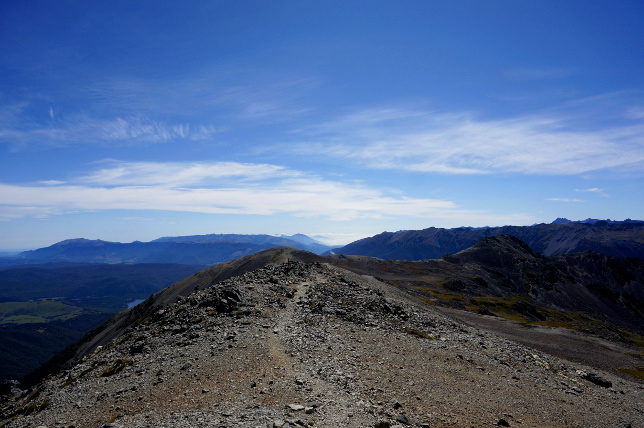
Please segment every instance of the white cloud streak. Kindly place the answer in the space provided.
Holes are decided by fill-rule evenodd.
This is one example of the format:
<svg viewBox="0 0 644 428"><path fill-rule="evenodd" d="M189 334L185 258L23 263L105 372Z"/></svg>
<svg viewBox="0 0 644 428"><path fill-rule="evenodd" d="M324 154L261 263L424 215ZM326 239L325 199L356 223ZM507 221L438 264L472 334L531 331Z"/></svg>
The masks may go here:
<svg viewBox="0 0 644 428"><path fill-rule="evenodd" d="M452 201L387 194L360 184L331 181L274 165L262 164L255 165L230 162L209 164L195 163L128 163L122 162L67 184L29 185L0 184L0 196L5 203L0 209L0 218L9 219L18 217L93 210L161 210L215 214L266 215L282 214L311 217L324 217L334 220L350 220L358 218L407 217L448 220L460 224L496 224L525 223L533 220L527 215L499 216L486 212L461 209ZM235 177L235 184L203 184L223 177ZM173 173L177 178L166 178Z"/></svg>
<svg viewBox="0 0 644 428"><path fill-rule="evenodd" d="M546 198L545 200L558 202L573 203L577 203L586 202L584 201L579 199L571 198Z"/></svg>
<svg viewBox="0 0 644 428"><path fill-rule="evenodd" d="M19 111L13 111L11 115L0 113L0 142L6 142L16 144L49 144L59 146L82 144L145 143L164 143L178 140L189 141L199 141L212 139L218 132L217 127L204 125L196 126L185 123L181 124L170 124L137 116L119 117L104 119L98 119L81 115L73 116L63 121L56 121L54 110L50 107L48 113L51 122L46 126L34 123L20 114L28 105L22 104Z"/></svg>
<svg viewBox="0 0 644 428"><path fill-rule="evenodd" d="M232 179L236 181L252 181L301 176L300 172L286 169L285 167L275 165L232 162L199 162L185 163L163 162L127 162L109 161L107 166L98 170L87 176L81 178L81 181L96 185L113 186L184 186L188 187L209 184L213 184Z"/></svg>
<svg viewBox="0 0 644 428"><path fill-rule="evenodd" d="M447 115L415 110L381 109L354 113L325 124L296 131L306 142L299 145L298 150L303 153L320 154L356 161L367 167L382 169L395 169L427 173L461 174L511 173L545 175L575 175L597 170L629 166L639 168L644 167L644 123L638 122L606 127L600 130L583 130L570 126L566 120L552 116L529 116L498 120L481 120L469 114Z"/></svg>
<svg viewBox="0 0 644 428"><path fill-rule="evenodd" d="M608 197L608 195L605 191L604 189L596 187L590 187L592 188L575 189L575 191L579 192L583 192L590 193L603 196L604 197Z"/></svg>
<svg viewBox="0 0 644 428"><path fill-rule="evenodd" d="M526 81L535 80L554 80L564 78L574 74L575 70L571 68L558 67L542 68L525 68L516 68L506 71L506 76L514 80Z"/></svg>

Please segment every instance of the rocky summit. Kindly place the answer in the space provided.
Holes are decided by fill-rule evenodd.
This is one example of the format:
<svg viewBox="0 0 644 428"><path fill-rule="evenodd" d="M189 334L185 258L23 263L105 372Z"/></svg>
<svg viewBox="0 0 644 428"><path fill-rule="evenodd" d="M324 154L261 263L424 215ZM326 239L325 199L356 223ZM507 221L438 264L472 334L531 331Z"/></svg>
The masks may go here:
<svg viewBox="0 0 644 428"><path fill-rule="evenodd" d="M315 427L479 427L490 426L537 427L635 427L644 425L644 386L590 367L559 359L453 320L391 285L316 260L301 261L295 252L279 249L260 256L271 262L253 265L253 258L235 262L236 276L202 273L151 297L140 309L131 309L88 337L61 368L26 391L17 391L2 403L0 426L7 427Z"/></svg>

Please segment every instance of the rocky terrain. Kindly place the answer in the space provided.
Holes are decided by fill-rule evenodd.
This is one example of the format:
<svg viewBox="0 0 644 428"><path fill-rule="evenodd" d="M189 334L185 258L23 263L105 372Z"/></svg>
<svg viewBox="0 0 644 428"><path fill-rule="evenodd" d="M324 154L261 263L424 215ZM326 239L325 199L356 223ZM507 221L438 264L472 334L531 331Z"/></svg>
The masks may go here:
<svg viewBox="0 0 644 428"><path fill-rule="evenodd" d="M517 321L546 323L547 325L568 326L617 335L617 329L605 325L619 326L642 334L644 330L644 259L614 258L592 252L551 257L535 253L525 243L510 235L499 235L484 239L466 250L442 258L422 261L393 261L361 256L331 256L327 259L342 267L359 273L373 275L423 298L430 304L440 304L490 315L503 316Z"/></svg>
<svg viewBox="0 0 644 428"><path fill-rule="evenodd" d="M567 221L526 226L483 227L479 228L465 227L449 229L431 227L423 230L410 230L394 232L386 232L353 242L343 247L334 249L335 254L371 256L391 260L421 260L440 257L463 250L488 237L506 234L513 236L525 242L535 252L546 255L558 255L591 251L614 257L629 257L644 258L644 222L629 220L622 222L596 221L588 222L572 222Z"/></svg>
<svg viewBox="0 0 644 428"><path fill-rule="evenodd" d="M504 426L545 427L638 427L644 425L644 386L586 366L553 357L444 316L433 307L392 286L319 261L315 255L284 249L274 249L199 273L151 297L142 305L120 315L67 354L70 359L51 375L27 391L17 391L2 403L0 426L106 427L287 427L291 426L348 427L463 427Z"/></svg>

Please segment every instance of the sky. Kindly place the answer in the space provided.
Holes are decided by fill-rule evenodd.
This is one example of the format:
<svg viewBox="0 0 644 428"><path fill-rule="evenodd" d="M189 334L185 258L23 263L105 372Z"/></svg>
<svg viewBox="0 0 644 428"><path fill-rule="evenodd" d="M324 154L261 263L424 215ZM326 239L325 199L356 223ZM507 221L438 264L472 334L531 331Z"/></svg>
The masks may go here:
<svg viewBox="0 0 644 428"><path fill-rule="evenodd" d="M556 218L644 219L644 4L640 1L559 0L333 1L34 1L4 0L0 6L0 249L29 249L76 237L126 242L167 236L215 233L309 234L329 244L342 244L381 232L436 227L523 225L552 221Z"/></svg>

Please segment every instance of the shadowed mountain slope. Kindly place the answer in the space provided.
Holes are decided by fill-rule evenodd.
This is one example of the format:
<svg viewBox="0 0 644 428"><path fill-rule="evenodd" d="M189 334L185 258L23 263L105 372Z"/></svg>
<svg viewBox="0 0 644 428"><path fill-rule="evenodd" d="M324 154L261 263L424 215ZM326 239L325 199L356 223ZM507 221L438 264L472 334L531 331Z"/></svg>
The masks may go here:
<svg viewBox="0 0 644 428"><path fill-rule="evenodd" d="M509 317L517 321L536 322L574 326L614 337L616 332L605 331L604 326L593 321L602 321L644 334L644 263L643 259L614 258L592 252L551 257L535 253L525 243L510 235L500 235L484 239L466 250L437 259L419 261L385 260L359 256L331 256L338 265L356 272L373 275L423 297L430 302L483 313Z"/></svg>
<svg viewBox="0 0 644 428"><path fill-rule="evenodd" d="M637 222L619 223L610 223L603 220L592 223L567 222L552 224L540 224L532 226L512 226L477 228L459 228L451 229L433 228L395 232L386 232L354 242L332 251L337 254L364 255L386 259L407 260L419 260L437 258L466 249L482 239L503 234L511 235L523 241L535 252L547 255L557 255L582 252L592 250L612 257L633 257L644 258L644 223Z"/></svg>

